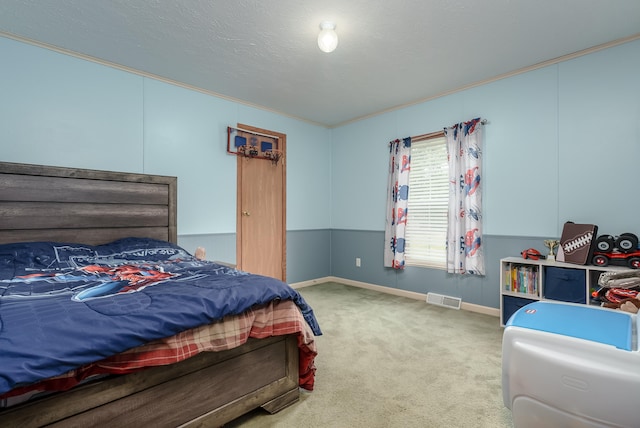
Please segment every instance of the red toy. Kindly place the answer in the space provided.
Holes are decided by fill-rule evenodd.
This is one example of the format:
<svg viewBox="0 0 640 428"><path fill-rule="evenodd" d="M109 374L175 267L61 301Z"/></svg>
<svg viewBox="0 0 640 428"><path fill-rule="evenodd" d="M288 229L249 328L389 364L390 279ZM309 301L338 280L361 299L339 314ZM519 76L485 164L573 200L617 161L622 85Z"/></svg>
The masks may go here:
<svg viewBox="0 0 640 428"><path fill-rule="evenodd" d="M521 252L523 259L530 259L532 260L545 259L545 256L544 256L537 250L533 248L529 248Z"/></svg>

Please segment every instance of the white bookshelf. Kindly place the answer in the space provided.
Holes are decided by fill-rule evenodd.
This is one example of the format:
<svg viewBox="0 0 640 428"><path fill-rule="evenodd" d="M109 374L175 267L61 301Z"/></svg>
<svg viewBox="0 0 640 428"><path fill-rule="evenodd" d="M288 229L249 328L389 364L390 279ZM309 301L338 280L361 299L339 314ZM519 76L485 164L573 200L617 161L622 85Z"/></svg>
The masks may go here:
<svg viewBox="0 0 640 428"><path fill-rule="evenodd" d="M524 259L520 257L508 257L500 260L500 320L502 327L517 307L521 307L532 301L547 300L569 301L574 303L597 304L592 301L591 292L598 289L598 277L605 272L619 272L630 271L628 267L582 265L553 261Z"/></svg>

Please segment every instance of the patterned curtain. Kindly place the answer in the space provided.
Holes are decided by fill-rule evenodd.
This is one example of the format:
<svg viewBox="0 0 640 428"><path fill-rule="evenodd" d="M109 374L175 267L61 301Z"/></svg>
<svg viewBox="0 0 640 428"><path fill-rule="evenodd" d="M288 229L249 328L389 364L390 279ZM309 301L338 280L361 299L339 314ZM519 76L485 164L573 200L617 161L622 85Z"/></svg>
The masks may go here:
<svg viewBox="0 0 640 428"><path fill-rule="evenodd" d="M481 188L482 166L482 126L480 117L470 121L457 124L444 130L446 138L449 163L449 175L450 185L447 242L447 273L485 275L482 239L482 193Z"/></svg>
<svg viewBox="0 0 640 428"><path fill-rule="evenodd" d="M387 192L387 200L384 257L384 266L396 269L403 269L405 264L404 252L405 244L405 227L407 219L407 206L409 190L409 180L411 149L411 138L407 137L402 140L397 139L390 142L390 156Z"/></svg>

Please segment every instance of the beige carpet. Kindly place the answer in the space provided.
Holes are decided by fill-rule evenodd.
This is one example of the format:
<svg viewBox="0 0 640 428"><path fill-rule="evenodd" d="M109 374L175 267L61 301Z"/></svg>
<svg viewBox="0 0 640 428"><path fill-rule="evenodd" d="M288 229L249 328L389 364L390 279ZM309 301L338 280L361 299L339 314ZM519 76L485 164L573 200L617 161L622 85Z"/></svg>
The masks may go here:
<svg viewBox="0 0 640 428"><path fill-rule="evenodd" d="M317 368L315 390L310 393L303 392L299 402L272 416L259 409L225 426L232 427L479 427L496 428L513 426L510 411L503 406L501 392L501 340L503 331L496 317L434 306L425 302L334 283L326 283L298 290L314 309L324 335L316 338L319 352L316 362Z"/></svg>

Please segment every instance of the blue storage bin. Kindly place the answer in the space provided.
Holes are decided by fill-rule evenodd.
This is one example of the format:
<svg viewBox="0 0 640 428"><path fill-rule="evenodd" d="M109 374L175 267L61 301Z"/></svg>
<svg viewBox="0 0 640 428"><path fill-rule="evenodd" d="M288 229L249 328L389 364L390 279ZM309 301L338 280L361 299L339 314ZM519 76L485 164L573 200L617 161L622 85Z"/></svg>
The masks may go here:
<svg viewBox="0 0 640 428"><path fill-rule="evenodd" d="M511 316L519 309L529 304L538 301L532 299L515 297L506 295L503 295L502 309L503 313L503 322L506 324Z"/></svg>
<svg viewBox="0 0 640 428"><path fill-rule="evenodd" d="M586 274L584 270L578 269L571 269L555 267L546 267L544 273L543 294L543 298L567 302L587 304L586 279Z"/></svg>

